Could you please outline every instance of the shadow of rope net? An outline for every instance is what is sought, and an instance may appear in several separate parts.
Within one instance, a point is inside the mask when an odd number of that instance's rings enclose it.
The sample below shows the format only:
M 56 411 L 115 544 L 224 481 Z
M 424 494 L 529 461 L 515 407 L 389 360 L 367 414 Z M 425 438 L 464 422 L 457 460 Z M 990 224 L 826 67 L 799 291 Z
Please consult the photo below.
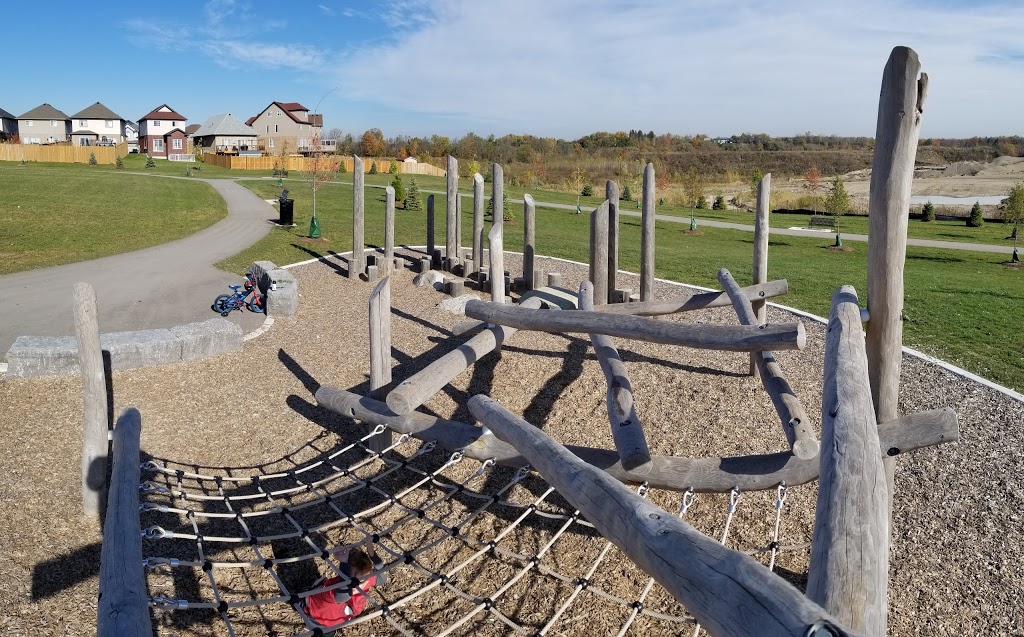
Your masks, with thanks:
M 405 435 L 378 455 L 366 443 L 384 430 L 380 426 L 365 437 L 308 462 L 281 471 L 200 473 L 161 459 L 144 463 L 142 517 L 145 563 L 155 623 L 160 634 L 291 635 L 311 636 L 328 633 L 305 614 L 302 601 L 314 593 L 350 585 L 332 549 L 374 540 L 389 580 L 369 592 L 367 609 L 342 629 L 351 634 L 391 633 L 407 635 L 536 634 L 580 635 L 613 634 L 673 635 L 700 631 L 684 607 L 627 559 L 529 468 L 513 469 L 467 459 Z M 703 495 L 652 491 L 641 485 L 639 493 L 685 518 L 710 536 L 757 557 L 773 569 L 780 550 L 805 556 L 808 544 L 780 545 L 787 489 L 749 494 L 761 523 L 748 546 L 737 545 L 731 523 L 748 494 Z M 342 581 L 325 589 L 322 578 L 336 575 Z

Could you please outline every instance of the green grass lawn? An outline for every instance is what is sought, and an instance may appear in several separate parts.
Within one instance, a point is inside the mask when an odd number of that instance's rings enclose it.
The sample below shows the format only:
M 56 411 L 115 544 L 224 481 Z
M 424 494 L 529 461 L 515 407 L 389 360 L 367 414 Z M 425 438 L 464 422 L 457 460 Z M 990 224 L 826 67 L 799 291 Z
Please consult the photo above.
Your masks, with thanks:
M 906 268 L 905 343 L 1007 386 L 1024 390 L 1024 339 L 1019 336 L 1019 324 L 1024 303 L 1024 272 L 1000 266 L 1003 255 L 909 247 Z M 850 242 L 851 252 L 827 251 L 830 235 L 821 238 L 775 237 L 770 243 L 769 276 L 789 280 L 790 294 L 777 301 L 820 315 L 828 315 L 832 293 L 842 284 L 854 284 L 866 305 L 867 244 Z M 242 274 L 253 260 L 267 259 L 284 264 L 351 249 L 352 188 L 343 184 L 327 184 L 318 193 L 318 217 L 322 224 L 323 241 L 306 240 L 311 213 L 308 186 L 296 181 L 285 181 L 295 200 L 296 229 L 277 229 L 249 249 L 217 265 Z M 739 281 L 750 281 L 753 236 L 750 232 L 704 227 L 702 235 L 685 235 L 681 224 L 657 222 L 656 267 L 658 277 L 717 288 L 716 269 L 727 266 Z M 539 207 L 537 214 L 537 253 L 586 262 L 589 243 L 588 215 L 574 215 L 568 210 Z M 621 221 L 620 267 L 636 272 L 639 268 L 640 219 L 625 216 Z M 396 210 L 396 243 L 421 246 L 425 241 L 425 212 Z M 383 245 L 383 191 L 367 190 L 365 240 L 368 245 Z M 521 212 L 516 223 L 505 226 L 505 246 L 510 250 L 522 250 Z M 274 198 L 279 192 L 274 181 L 241 182 L 265 199 Z M 437 195 L 437 244 L 443 246 L 445 197 Z M 463 206 L 463 246 L 470 246 L 472 210 Z
M 3 186 L 0 202 L 0 274 L 81 261 L 156 245 L 193 234 L 225 217 L 227 212 L 223 199 L 205 183 L 127 175 L 86 166 L 70 168 L 65 164 L 54 167 L 30 163 L 22 168 L 16 163 L 0 162 L 0 182 Z

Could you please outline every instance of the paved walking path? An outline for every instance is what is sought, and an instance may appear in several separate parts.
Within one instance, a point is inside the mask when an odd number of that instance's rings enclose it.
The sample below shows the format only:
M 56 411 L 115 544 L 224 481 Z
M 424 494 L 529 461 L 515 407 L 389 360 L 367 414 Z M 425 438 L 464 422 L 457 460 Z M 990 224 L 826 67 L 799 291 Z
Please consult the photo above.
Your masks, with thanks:
M 212 264 L 237 253 L 261 239 L 272 227 L 267 221 L 278 216 L 276 210 L 249 190 L 230 179 L 202 179 L 224 198 L 229 213 L 225 219 L 189 237 L 136 251 L 87 261 L 0 276 L 0 360 L 19 335 L 73 335 L 72 294 L 74 283 L 88 281 L 96 290 L 100 329 L 104 332 L 167 327 L 216 317 L 209 307 L 216 295 L 228 292 L 227 284 L 241 284 L 243 278 L 214 268 Z M 264 317 L 247 311 L 233 312 L 229 316 L 247 332 L 261 324 Z M 151 175 L 156 178 L 175 178 L 165 176 Z

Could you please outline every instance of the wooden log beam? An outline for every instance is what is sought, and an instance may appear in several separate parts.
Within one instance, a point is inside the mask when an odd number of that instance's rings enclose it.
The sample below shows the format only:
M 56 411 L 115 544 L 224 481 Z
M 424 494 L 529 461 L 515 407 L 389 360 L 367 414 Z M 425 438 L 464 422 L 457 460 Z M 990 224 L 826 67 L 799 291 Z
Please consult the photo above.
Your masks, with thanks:
M 650 452 L 640 420 L 635 410 L 632 386 L 624 364 L 610 337 L 599 334 L 589 334 L 607 383 L 607 392 L 606 403 L 614 443 L 619 456 L 621 465 L 628 471 L 641 475 L 649 473 L 652 467 Z M 595 291 L 593 284 L 585 280 L 581 285 L 578 297 L 580 310 L 593 311 Z
M 364 215 L 365 211 L 364 200 L 365 196 L 363 162 L 358 156 L 353 156 L 353 226 L 352 257 L 348 273 L 349 279 L 358 280 L 365 271 L 365 265 Z
M 655 176 L 653 163 L 647 163 L 643 175 L 641 234 L 640 302 L 653 300 L 653 292 L 655 273 L 654 261 L 655 243 Z
M 388 273 L 394 271 L 394 254 L 395 240 L 394 230 L 395 208 L 395 190 L 391 185 L 385 188 L 386 199 L 385 216 L 385 237 L 384 241 L 385 247 L 385 264 L 383 272 Z
M 445 258 L 446 266 L 450 268 L 456 264 L 459 259 L 456 239 L 457 227 L 458 170 L 458 161 L 449 154 L 446 159 L 446 249 Z
M 425 368 L 400 383 L 387 395 L 386 402 L 389 408 L 399 415 L 406 415 L 411 413 L 483 356 L 497 349 L 518 330 L 513 328 L 498 325 L 481 330 L 453 350 L 436 360 Z M 538 298 L 530 298 L 521 305 L 528 308 L 540 308 L 542 301 Z
M 486 238 L 484 227 L 484 212 L 485 208 L 484 197 L 484 182 L 483 177 L 478 173 L 473 174 L 473 202 L 474 206 L 472 230 L 472 249 L 474 268 L 473 274 L 478 273 L 484 264 L 483 258 L 484 242 Z
M 85 515 L 96 517 L 101 515 L 106 495 L 106 482 L 108 447 L 108 400 L 98 322 L 95 290 L 89 283 L 79 282 L 73 288 L 73 313 L 80 371 L 83 388 L 83 441 L 81 467 L 82 508 Z
M 917 53 L 907 47 L 894 47 L 884 69 L 879 102 L 869 200 L 869 223 L 867 301 L 870 317 L 866 331 L 869 376 L 876 416 L 879 422 L 891 420 L 897 415 L 902 355 L 902 314 L 904 298 L 904 272 L 908 219 L 907 212 L 927 85 L 927 75 L 920 73 L 921 65 Z M 893 491 L 895 459 L 886 459 L 885 468 L 890 495 Z
M 726 547 L 693 528 L 677 516 L 662 509 L 577 457 L 542 431 L 505 409 L 490 397 L 478 394 L 469 400 L 470 411 L 497 437 L 515 447 L 543 477 L 605 537 L 684 605 L 712 635 L 744 637 L 754 633 L 766 636 L 804 636 L 813 633 L 815 625 L 825 624 L 835 636 L 857 634 L 844 629 L 823 609 L 806 598 L 793 586 L 750 557 Z
M 671 299 L 606 305 L 595 308 L 599 312 L 616 314 L 646 316 L 656 316 L 702 309 L 729 306 L 734 304 L 725 291 L 721 292 L 709 292 L 693 293 Z M 766 299 L 788 294 L 788 282 L 783 279 L 762 284 L 741 288 L 741 292 L 749 299 Z
M 785 377 L 779 364 L 773 353 L 769 351 L 751 352 L 757 367 L 762 384 L 769 395 L 780 419 L 785 436 L 794 454 L 803 459 L 815 458 L 819 451 L 819 444 L 809 418 L 803 406 Z M 723 268 L 718 271 L 718 279 L 732 301 L 740 323 L 744 325 L 760 325 L 764 322 L 759 320 L 748 297 L 742 293 L 741 289 L 727 269 Z
M 758 185 L 757 190 L 752 281 L 755 285 L 767 282 L 768 247 L 770 228 L 769 222 L 770 208 L 770 197 L 771 173 L 763 176 Z M 764 300 L 757 299 L 752 301 L 752 306 L 757 319 L 755 324 L 760 325 L 766 322 L 766 309 Z M 750 360 L 750 375 L 758 374 L 757 354 L 752 352 Z
M 606 305 L 608 296 L 607 288 L 608 280 L 608 234 L 609 230 L 608 223 L 608 202 L 604 201 L 599 207 L 592 211 L 590 220 L 592 241 L 590 258 L 591 268 L 591 281 L 593 285 L 594 305 Z
M 534 198 L 528 193 L 524 195 L 524 239 L 523 262 L 523 276 L 525 283 L 525 292 L 534 289 L 536 246 L 536 208 Z
M 819 485 L 807 589 L 807 597 L 825 608 L 844 624 L 867 635 L 881 637 L 886 634 L 888 560 L 890 539 L 888 515 L 889 495 L 879 450 L 878 431 L 871 395 L 864 338 L 857 295 L 852 286 L 843 286 L 833 296 L 826 340 L 822 419 L 823 450 L 820 458 Z
M 743 326 L 692 324 L 661 321 L 650 318 L 600 312 L 587 311 L 559 312 L 519 307 L 477 300 L 467 302 L 465 312 L 467 317 L 514 328 L 559 333 L 592 333 L 651 342 L 725 351 L 756 351 L 778 349 L 803 349 L 806 337 L 802 323 L 797 322 L 762 326 Z
M 392 380 L 391 356 L 392 352 L 391 331 L 391 309 L 390 276 L 385 276 L 375 287 L 371 293 L 368 303 L 369 307 L 370 388 L 371 396 L 379 400 L 384 398 L 386 390 Z M 386 430 L 381 434 L 369 440 L 369 449 L 379 453 L 391 446 L 392 438 L 390 430 Z
M 734 486 L 746 491 L 772 489 L 782 482 L 794 486 L 816 480 L 819 470 L 818 459 L 802 460 L 789 452 L 733 457 L 686 458 L 666 456 L 652 456 L 652 471 L 645 475 L 637 475 L 622 468 L 618 451 L 578 446 L 567 446 L 574 454 L 623 482 L 637 484 L 646 482 L 653 488 L 682 491 L 692 488 L 698 492 L 729 492 Z M 423 440 L 434 440 L 451 451 L 462 450 L 470 457 L 482 461 L 492 457 L 500 464 L 517 467 L 528 463 L 515 449 L 473 425 L 439 418 L 413 411 L 403 415 L 396 414 L 387 404 L 338 388 L 323 386 L 316 393 L 316 399 L 321 406 L 341 415 L 374 425 L 382 424 L 400 433 L 407 433 Z M 905 416 L 879 427 L 881 452 L 892 456 L 922 448 L 959 440 L 958 420 L 952 409 L 946 408 Z
M 110 491 L 106 511 L 101 552 L 99 595 L 97 606 L 97 633 L 99 637 L 115 637 L 130 636 L 149 637 L 152 633 L 147 587 L 143 564 L 141 527 L 139 509 L 141 416 L 138 410 L 130 408 L 124 411 L 115 424 L 112 451 L 113 459 Z
M 617 288 L 617 275 L 619 267 L 618 261 L 619 245 L 619 189 L 617 183 L 609 179 L 606 183 L 606 198 L 608 202 L 608 281 L 607 285 L 608 303 L 614 303 L 612 296 Z

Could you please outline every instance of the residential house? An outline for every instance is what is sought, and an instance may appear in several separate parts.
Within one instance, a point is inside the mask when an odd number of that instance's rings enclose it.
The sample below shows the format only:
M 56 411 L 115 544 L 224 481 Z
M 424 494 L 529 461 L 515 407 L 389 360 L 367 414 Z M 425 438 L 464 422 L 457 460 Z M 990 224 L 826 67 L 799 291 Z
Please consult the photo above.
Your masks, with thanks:
M 139 151 L 155 158 L 163 158 L 171 160 L 184 161 L 189 159 L 191 155 L 188 146 L 188 139 L 184 130 L 187 119 L 166 104 L 162 104 L 143 117 L 139 119 Z
M 310 114 L 308 109 L 299 103 L 274 101 L 257 115 L 248 119 L 245 124 L 252 127 L 258 135 L 258 146 L 268 154 L 277 155 L 297 153 L 309 147 L 314 133 L 322 131 L 323 122 L 321 114 Z
M 125 120 L 125 139 L 127 143 L 129 153 L 139 153 L 139 127 L 137 123 L 130 120 Z
M 71 140 L 73 145 L 88 146 L 96 145 L 111 146 L 118 144 L 126 140 L 126 120 L 99 102 L 97 102 L 71 116 L 72 126 Z
M 201 145 L 204 152 L 223 154 L 259 154 L 255 150 L 257 135 L 256 131 L 229 113 L 212 116 L 207 119 L 192 136 L 193 144 Z
M 0 140 L 5 141 L 15 137 L 18 133 L 18 118 L 0 107 Z
M 18 117 L 18 127 L 21 144 L 42 144 L 65 143 L 69 141 L 71 132 L 71 120 L 66 114 L 47 103 L 43 103 Z

